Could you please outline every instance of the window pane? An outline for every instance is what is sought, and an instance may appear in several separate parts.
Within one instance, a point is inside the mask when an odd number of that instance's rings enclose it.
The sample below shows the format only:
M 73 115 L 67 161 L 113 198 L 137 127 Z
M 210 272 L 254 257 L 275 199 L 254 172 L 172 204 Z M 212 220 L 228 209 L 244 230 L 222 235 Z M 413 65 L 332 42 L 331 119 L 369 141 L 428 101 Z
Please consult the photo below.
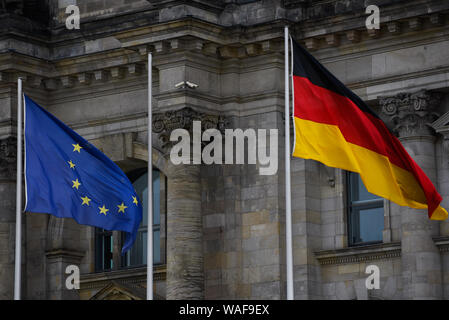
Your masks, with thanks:
M 160 250 L 160 232 L 158 229 L 157 231 L 155 230 L 153 234 L 153 263 L 158 264 L 156 263 L 161 263 Z
M 160 225 L 160 172 L 156 170 L 153 170 L 153 176 L 152 174 L 153 182 L 153 224 L 156 225 Z
M 360 242 L 365 242 L 382 241 L 382 232 L 384 228 L 384 212 L 383 208 L 375 208 L 373 209 L 365 209 L 359 211 L 360 235 Z
M 359 174 L 354 173 L 350 173 L 351 195 L 351 199 L 354 201 L 366 200 L 375 199 L 379 198 L 379 197 L 369 192 L 368 192 L 361 179 Z
M 113 240 L 112 233 L 96 227 L 95 234 L 95 250 L 96 254 L 95 261 L 95 270 L 98 272 L 106 270 L 109 270 L 113 268 Z
M 363 183 L 359 175 L 360 174 L 350 172 L 348 181 L 349 199 L 348 205 L 349 209 L 348 229 L 349 231 L 349 244 L 352 245 L 373 242 L 381 242 L 383 237 L 382 234 L 384 227 L 384 218 L 383 199 L 368 192 Z M 372 200 L 379 199 L 375 201 L 363 202 L 365 200 Z
M 128 253 L 126 255 L 126 266 L 142 265 L 143 263 L 143 256 L 142 256 L 146 248 L 143 247 L 144 243 L 143 238 L 143 232 L 138 232 L 135 243 Z
M 147 209 L 148 199 L 148 192 L 147 183 L 148 177 L 147 173 L 145 173 L 136 180 L 133 184 L 134 187 L 139 198 L 142 203 L 143 210 L 143 214 L 142 221 L 140 227 L 146 226 L 148 221 Z
M 133 185 L 141 201 L 142 201 L 143 213 L 142 223 L 139 227 L 139 232 L 135 243 L 130 251 L 128 252 L 124 261 L 125 266 L 135 266 L 147 264 L 147 242 L 148 202 L 148 190 L 147 186 L 148 180 L 148 174 L 144 172 L 133 184 Z M 157 170 L 153 170 L 152 176 L 153 180 L 153 258 L 154 263 L 160 263 L 160 192 L 160 172 Z
M 109 262 L 110 260 L 109 267 L 111 270 L 113 267 L 113 236 L 110 237 L 109 246 L 109 253 L 110 257 Z
M 145 231 L 146 232 L 142 232 L 142 242 L 143 240 L 142 248 L 143 252 L 142 253 L 142 259 L 141 264 L 147 264 L 147 240 L 148 242 L 147 236 L 147 232 Z
M 146 172 L 136 180 L 133 184 L 138 195 L 140 200 L 142 201 L 143 211 L 143 216 L 142 220 L 141 227 L 147 226 L 148 220 L 148 190 L 147 186 L 148 176 Z M 157 170 L 153 170 L 152 179 L 153 177 L 153 224 L 158 225 L 160 224 L 160 172 Z

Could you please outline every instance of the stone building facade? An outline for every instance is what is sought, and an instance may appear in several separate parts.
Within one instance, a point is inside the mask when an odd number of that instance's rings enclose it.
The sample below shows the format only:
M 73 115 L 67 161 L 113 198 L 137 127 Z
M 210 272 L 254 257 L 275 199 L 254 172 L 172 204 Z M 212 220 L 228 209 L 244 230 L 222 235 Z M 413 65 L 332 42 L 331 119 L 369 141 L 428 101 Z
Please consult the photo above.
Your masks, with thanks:
M 33 1 L 1 0 L 0 9 L 0 299 L 13 299 L 15 228 L 17 77 L 23 77 L 25 93 L 98 147 L 131 176 L 139 178 L 147 165 L 147 53 L 153 52 L 153 166 L 158 174 L 157 193 L 159 218 L 156 233 L 159 254 L 154 273 L 156 299 L 285 299 L 285 207 L 283 141 L 284 111 L 284 84 L 283 27 L 288 25 L 294 38 L 301 43 L 332 72 L 379 113 L 433 182 L 443 197 L 443 206 L 449 207 L 449 3 L 443 0 L 272 0 L 39 0 Z M 372 199 L 366 203 L 381 212 L 378 233 L 367 242 L 359 235 L 366 231 L 365 211 L 356 208 L 361 202 L 351 196 L 355 181 L 348 173 L 309 160 L 292 159 L 292 201 L 295 299 L 449 299 L 449 222 L 428 221 L 426 212 L 398 206 L 385 200 Z M 141 299 L 145 297 L 145 269 L 142 248 L 136 248 L 131 258 L 120 257 L 121 237 L 119 232 L 109 233 L 48 215 L 26 212 L 23 221 L 23 299 Z M 171 147 L 168 137 L 175 128 L 189 129 L 193 119 L 201 120 L 205 128 L 279 129 L 279 169 L 275 175 L 259 176 L 258 165 L 173 165 L 168 157 Z M 81 272 L 81 289 L 65 290 L 65 267 L 72 264 L 79 265 Z M 381 29 L 367 30 L 365 8 L 372 3 L 380 7 Z M 67 6 L 76 4 L 81 11 L 81 28 L 68 31 L 65 23 Z M 368 290 L 365 285 L 367 265 L 378 265 L 380 272 L 380 289 Z M 198 84 L 197 89 L 174 86 L 184 80 Z

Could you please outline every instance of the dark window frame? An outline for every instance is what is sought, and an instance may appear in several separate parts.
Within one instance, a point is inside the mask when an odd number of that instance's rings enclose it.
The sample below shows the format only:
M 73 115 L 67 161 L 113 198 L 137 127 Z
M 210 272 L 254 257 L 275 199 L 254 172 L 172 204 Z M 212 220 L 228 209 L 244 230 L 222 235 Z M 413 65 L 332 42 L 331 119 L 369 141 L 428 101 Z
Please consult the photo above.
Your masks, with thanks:
M 353 190 L 354 186 L 351 180 L 352 175 L 358 175 L 358 183 L 363 183 L 358 174 L 353 172 L 347 171 L 345 175 L 346 177 L 346 193 L 347 215 L 348 246 L 353 247 L 359 246 L 363 246 L 382 243 L 383 239 L 372 241 L 360 241 L 360 211 L 365 210 L 381 208 L 384 210 L 384 199 L 380 197 L 365 200 L 353 199 Z
M 114 251 L 113 242 L 113 231 L 109 231 L 104 229 L 99 228 L 95 228 L 94 243 L 95 241 L 95 255 L 94 253 L 95 261 L 95 272 L 111 271 L 114 267 L 114 262 L 113 256 L 114 258 L 113 249 Z M 105 249 L 105 245 L 108 249 Z M 109 264 L 109 267 L 106 266 Z
M 122 232 L 117 233 L 113 231 L 109 231 L 99 228 L 95 228 L 94 241 L 94 262 L 95 272 L 106 272 L 118 269 L 121 270 L 145 267 L 147 264 L 139 264 L 127 266 L 127 254 L 119 257 L 117 255 L 118 260 L 116 261 L 118 265 L 114 265 L 114 245 L 114 241 L 119 241 L 119 247 L 124 241 L 125 234 Z M 147 173 L 147 168 L 140 168 L 127 173 L 130 182 L 134 184 L 140 177 Z M 160 257 L 160 261 L 152 264 L 156 266 L 164 265 L 166 257 L 166 245 L 164 245 L 164 252 L 161 248 Z M 167 179 L 159 169 L 153 167 L 153 171 L 156 170 L 161 174 L 160 179 L 164 179 L 165 191 L 162 200 L 166 202 L 167 193 L 166 191 Z M 162 242 L 161 233 L 161 220 L 158 226 L 153 224 L 153 235 L 155 231 L 159 231 L 160 237 Z M 138 233 L 138 237 L 147 231 L 147 225 L 143 226 L 139 226 Z M 166 227 L 166 220 L 167 215 L 164 214 L 164 221 Z M 166 228 L 165 226 L 165 237 L 164 241 L 166 241 Z M 120 237 L 113 237 L 118 234 Z M 104 249 L 106 243 L 106 253 Z M 161 211 L 160 214 L 162 216 Z
M 147 168 L 142 168 L 134 170 L 128 174 L 131 183 L 133 184 L 141 177 L 147 173 Z M 120 269 L 130 269 L 143 267 L 148 264 L 141 264 L 127 265 L 127 257 L 130 252 L 129 250 L 126 254 L 121 257 L 120 264 Z M 136 242 L 137 242 L 139 237 L 145 233 L 147 233 L 147 225 L 139 225 L 138 232 Z M 155 262 L 152 264 L 156 266 L 163 265 L 164 258 L 162 256 L 163 252 L 160 252 L 160 262 Z M 157 225 L 153 224 L 153 235 L 156 230 L 157 231 L 161 232 L 161 222 Z M 153 168 L 153 172 L 158 170 L 161 175 L 163 173 L 156 168 Z M 122 232 L 122 243 L 124 240 L 124 235 Z M 147 214 L 144 211 L 143 214 Z M 162 178 L 162 175 L 159 177 Z M 166 219 L 166 214 L 165 217 Z

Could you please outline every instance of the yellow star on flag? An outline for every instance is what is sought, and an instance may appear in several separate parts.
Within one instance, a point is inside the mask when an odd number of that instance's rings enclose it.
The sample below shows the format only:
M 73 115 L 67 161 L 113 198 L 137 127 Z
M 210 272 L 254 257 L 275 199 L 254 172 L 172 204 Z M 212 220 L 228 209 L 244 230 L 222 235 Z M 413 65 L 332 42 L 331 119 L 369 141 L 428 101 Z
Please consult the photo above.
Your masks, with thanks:
M 123 204 L 116 206 L 120 209 L 118 210 L 119 214 L 121 212 L 125 213 L 125 209 L 129 207 L 125 206 L 123 202 L 121 203 Z
M 137 206 L 138 205 L 138 201 L 136 196 L 135 198 L 133 195 L 132 199 L 133 197 L 133 203 Z
M 76 152 L 76 150 L 79 154 L 82 148 L 79 144 L 72 144 L 72 145 L 74 148 L 73 152 Z
M 81 184 L 78 180 L 77 178 L 76 180 L 71 182 L 73 182 L 73 184 L 72 188 L 77 188 L 75 189 L 79 190 L 79 187 Z
M 81 197 L 82 201 L 83 199 L 82 205 L 85 205 L 90 206 L 90 201 L 93 201 L 86 196 L 85 197 Z
M 100 214 L 104 214 L 106 216 L 108 211 L 110 210 L 106 208 L 104 204 L 103 207 L 99 207 L 100 211 Z
M 76 165 L 70 160 L 69 162 L 68 160 L 68 164 L 69 164 L 71 169 L 74 169 Z

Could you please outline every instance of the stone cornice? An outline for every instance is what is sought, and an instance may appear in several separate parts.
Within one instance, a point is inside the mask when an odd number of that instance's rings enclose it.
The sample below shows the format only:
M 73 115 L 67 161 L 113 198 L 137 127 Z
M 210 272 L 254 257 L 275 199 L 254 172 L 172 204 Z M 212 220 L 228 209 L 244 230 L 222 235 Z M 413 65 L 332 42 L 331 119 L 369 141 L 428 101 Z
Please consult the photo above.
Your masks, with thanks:
M 109 82 L 145 75 L 147 66 L 146 58 L 150 51 L 153 55 L 154 66 L 163 68 L 165 63 L 173 67 L 172 60 L 185 65 L 196 64 L 201 64 L 202 68 L 206 67 L 215 72 L 219 72 L 218 68 L 217 59 L 241 59 L 269 53 L 275 53 L 280 50 L 281 44 L 279 40 L 273 41 L 269 40 L 241 47 L 227 46 L 220 46 L 189 36 L 163 41 L 159 41 L 149 45 L 140 45 L 127 48 L 120 48 L 104 52 L 98 52 L 87 55 L 83 55 L 69 59 L 62 59 L 51 62 L 20 54 L 11 52 L 0 54 L 0 79 L 0 83 L 15 83 L 18 77 L 22 77 L 26 84 L 34 88 L 39 88 L 51 91 L 62 89 L 68 89 L 80 86 Z M 258 69 L 257 65 L 252 64 L 249 67 Z M 266 67 L 266 61 L 258 64 Z M 233 72 L 231 63 L 228 68 Z M 242 67 L 237 64 L 237 71 Z M 277 60 L 272 63 L 279 63 Z
M 401 256 L 401 251 L 400 242 L 396 242 L 396 243 L 380 244 L 366 246 L 345 248 L 346 249 L 330 250 L 315 252 L 315 255 L 320 265 L 335 265 L 353 263 L 357 263 L 369 261 L 397 258 Z
M 83 252 L 67 249 L 56 249 L 54 250 L 47 250 L 45 254 L 48 259 L 56 259 L 60 258 L 71 259 L 77 261 L 82 259 L 85 255 L 85 253 Z
M 417 37 L 427 30 L 441 30 L 447 23 L 449 12 L 449 4 L 428 4 L 433 11 L 432 15 L 424 8 L 416 6 L 414 2 L 406 8 L 412 8 L 414 12 L 405 15 L 395 7 L 382 9 L 381 31 L 370 35 L 364 26 L 366 16 L 363 11 L 356 14 L 343 13 L 332 16 L 322 16 L 323 21 L 313 25 L 306 22 L 322 19 L 304 16 L 302 24 L 292 23 L 283 18 L 246 27 L 238 26 L 225 26 L 191 17 L 171 21 L 150 23 L 146 22 L 124 30 L 119 28 L 90 35 L 85 38 L 69 38 L 62 40 L 54 40 L 43 45 L 42 50 L 37 50 L 38 58 L 29 56 L 36 53 L 31 46 L 24 46 L 27 40 L 19 35 L 13 35 L 12 47 L 16 44 L 18 52 L 0 53 L 0 82 L 14 82 L 19 75 L 25 77 L 29 86 L 51 91 L 95 83 L 101 83 L 134 76 L 144 72 L 146 67 L 146 53 L 153 52 L 155 64 L 166 60 L 168 56 L 189 52 L 208 59 L 222 62 L 237 61 L 258 56 L 264 57 L 268 54 L 278 54 L 283 52 L 283 25 L 290 22 L 292 31 L 298 41 L 303 42 L 309 50 L 343 47 L 349 55 L 351 48 L 360 47 L 356 42 L 377 43 L 379 39 L 385 38 L 387 42 L 399 35 L 403 39 L 405 35 Z M 290 6 L 303 7 L 304 1 L 290 1 Z M 17 53 L 24 48 L 29 48 L 28 56 Z M 325 4 L 320 2 L 309 6 L 311 8 Z M 50 47 L 53 57 L 49 54 Z
M 63 22 L 51 27 L 51 37 L 41 39 L 55 49 L 60 44 L 83 41 L 87 38 L 95 39 L 113 36 L 120 38 L 129 34 L 147 29 L 146 35 L 152 34 L 151 30 L 167 30 L 169 25 L 175 25 L 181 21 L 197 21 L 189 28 L 183 27 L 184 31 L 190 29 L 194 32 L 199 23 L 204 25 L 198 29 L 214 38 L 222 38 L 223 34 L 234 40 L 245 39 L 247 34 L 251 34 L 251 38 L 256 38 L 259 29 L 264 36 L 272 29 L 282 35 L 282 31 L 272 27 L 278 25 L 291 24 L 298 38 L 307 40 L 309 44 L 323 40 L 331 45 L 337 45 L 341 33 L 346 33 L 349 41 L 358 41 L 357 31 L 366 31 L 364 24 L 366 19 L 365 6 L 358 1 L 348 1 L 344 6 L 338 1 L 285 1 L 281 4 L 277 2 L 261 4 L 261 1 L 238 4 L 233 3 L 224 5 L 218 1 L 172 1 L 164 0 L 151 3 L 152 5 L 138 7 L 134 10 L 109 14 L 107 10 L 99 10 L 97 15 L 90 17 L 81 11 L 83 32 L 67 32 Z M 449 3 L 433 0 L 423 6 L 421 1 L 401 1 L 381 6 L 381 24 L 384 29 L 393 34 L 400 33 L 404 26 L 416 31 L 425 26 L 424 20 L 429 20 L 434 25 L 439 25 L 445 22 L 444 11 L 449 10 Z M 6 35 L 25 33 L 32 31 L 18 28 L 29 24 L 19 24 Z M 188 8 L 201 8 L 210 15 L 191 15 Z M 264 16 L 250 15 L 251 10 L 265 10 Z M 376 32 L 368 32 L 370 37 L 377 37 Z M 170 14 L 161 12 L 168 9 L 174 11 Z M 175 10 L 176 6 L 181 6 L 186 10 Z M 238 16 L 238 18 L 227 18 L 227 16 Z M 60 18 L 65 18 L 63 14 Z
M 401 242 L 393 242 L 391 243 L 386 243 L 371 245 L 356 247 L 351 247 L 340 249 L 319 251 L 315 252 L 315 256 L 320 264 L 321 266 L 332 265 L 336 265 L 365 262 L 370 261 L 392 259 L 401 257 Z M 444 236 L 442 237 L 435 237 L 433 240 L 438 249 L 442 253 L 449 252 L 449 236 Z
M 449 252 L 449 236 L 443 236 L 441 237 L 437 237 L 433 238 L 434 241 L 437 247 L 441 253 L 444 253 Z
M 331 19 L 328 26 L 319 27 L 315 25 L 308 30 L 308 27 L 299 26 L 295 27 L 297 37 L 304 45 L 307 49 L 312 51 L 320 49 L 336 47 L 344 47 L 353 45 L 362 42 L 398 36 L 403 36 L 407 34 L 413 34 L 417 32 L 422 32 L 426 30 L 438 30 L 442 27 L 447 24 L 449 12 L 449 2 L 443 11 L 430 14 L 426 12 L 416 12 L 417 15 L 413 17 L 397 17 L 396 20 L 385 20 L 393 17 L 383 14 L 387 18 L 383 19 L 381 14 L 380 30 L 368 30 L 365 25 L 365 20 L 367 16 L 359 17 L 346 20 L 345 23 L 333 23 Z

